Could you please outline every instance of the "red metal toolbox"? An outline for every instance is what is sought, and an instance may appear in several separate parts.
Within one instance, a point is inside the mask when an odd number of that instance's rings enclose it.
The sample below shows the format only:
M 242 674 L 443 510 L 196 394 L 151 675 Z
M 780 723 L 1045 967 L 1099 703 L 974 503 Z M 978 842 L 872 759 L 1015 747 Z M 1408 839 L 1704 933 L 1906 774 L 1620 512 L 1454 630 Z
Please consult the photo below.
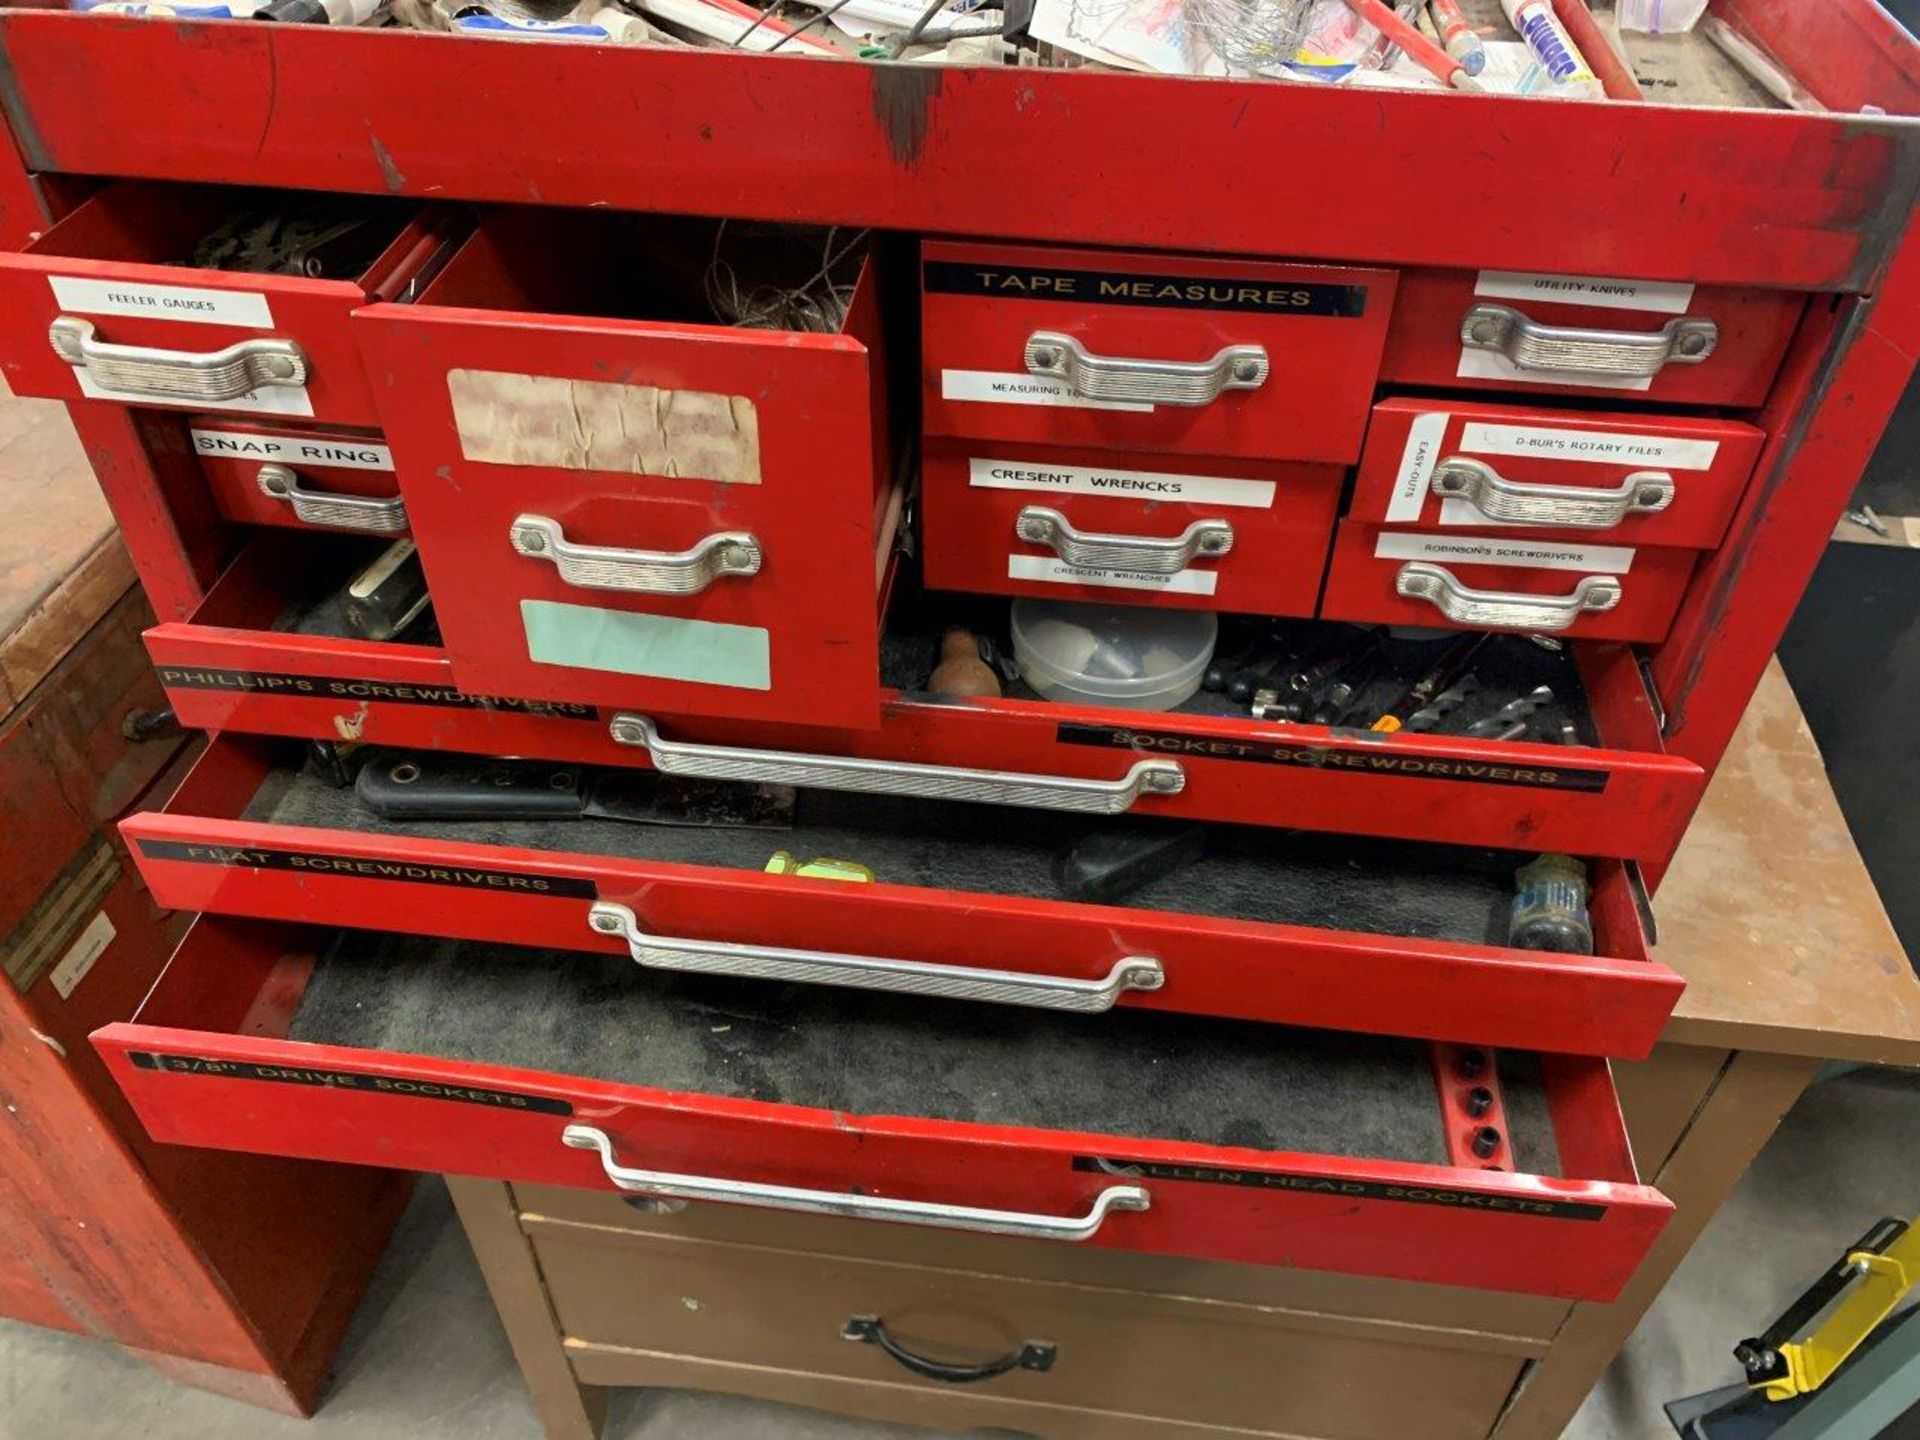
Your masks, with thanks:
M 1620 641 L 1657 642 L 1667 635 L 1698 557 L 1693 550 L 1597 544 L 1581 540 L 1534 540 L 1500 535 L 1387 529 L 1350 520 L 1339 524 L 1320 614 L 1329 619 L 1414 626 L 1437 625 Z
M 1654 1240 L 1672 1207 L 1637 1181 L 1606 1062 L 1567 1056 L 1503 1056 L 1501 1069 L 1516 1172 L 1452 1160 L 1424 1047 L 1389 1041 L 1274 1031 L 1168 1016 L 1052 1016 L 950 1006 L 932 1024 L 921 1001 L 820 990 L 775 999 L 737 984 L 659 982 L 619 962 L 204 918 L 195 927 L 134 1021 L 96 1031 L 95 1040 L 150 1131 L 163 1141 L 1026 1236 L 1038 1239 L 1606 1300 L 1615 1295 Z M 1302 1081 L 1323 1103 L 1292 1106 Z M 1219 1086 L 1229 1074 L 1238 1102 L 1221 1106 Z
M 188 423 L 187 441 L 197 457 L 215 506 L 222 517 L 242 523 L 384 535 L 406 534 L 408 522 L 391 451 L 382 436 L 371 432 L 293 428 L 285 424 L 217 416 L 194 416 Z
M 1674 415 L 1581 411 L 1396 397 L 1376 404 L 1346 515 L 1359 522 L 1434 533 L 1495 529 L 1504 536 L 1709 549 L 1720 544 L 1766 437 L 1743 422 Z
M 302 417 L 349 425 L 375 425 L 374 403 L 346 320 L 371 297 L 396 299 L 446 244 L 445 216 L 397 201 L 359 201 L 375 237 L 391 237 L 352 279 L 232 270 L 191 263 L 196 242 L 252 199 L 247 192 L 126 181 L 108 185 L 16 254 L 0 254 L 1 364 L 15 393 L 67 400 L 85 397 L 142 405 L 192 406 Z
M 1343 462 L 1355 457 L 1396 288 L 1393 272 L 1168 255 L 930 241 L 922 247 L 924 424 L 928 434 L 1006 441 L 1299 461 Z
M 1542 388 L 1564 393 L 1700 404 L 1756 406 L 1765 400 L 1806 300 L 1800 293 L 1696 285 L 1690 282 L 1483 270 L 1476 272 L 1406 271 L 1382 367 L 1383 378 L 1392 383 L 1497 390 Z
M 921 470 L 926 582 L 935 589 L 1161 604 L 1277 615 L 1313 614 L 1345 472 L 1333 466 L 1063 449 L 1004 442 L 927 439 Z
M 1512 883 L 1513 857 L 1371 842 L 1290 842 L 1259 830 L 1221 836 L 1215 853 L 1119 908 L 1064 902 L 1047 876 L 1050 856 L 1109 820 L 880 797 L 805 793 L 792 831 L 723 830 L 583 821 L 462 824 L 384 820 L 347 792 L 298 771 L 299 749 L 230 737 L 216 743 L 163 813 L 135 816 L 122 827 L 158 900 L 179 909 L 322 923 L 349 916 L 360 927 L 578 951 L 626 951 L 658 967 L 993 999 L 1012 1005 L 1088 1010 L 1127 1006 L 1633 1058 L 1650 1049 L 1682 986 L 1670 971 L 1648 961 L 1632 880 L 1619 862 L 1594 863 L 1597 957 L 1513 950 L 1489 937 Z M 862 860 L 889 884 L 836 885 L 761 873 L 775 848 Z
M 874 268 L 858 253 L 846 260 L 848 306 L 838 334 L 687 322 L 704 270 L 725 239 L 713 223 L 526 211 L 489 216 L 413 304 L 370 307 L 356 318 L 439 622 L 458 683 L 479 692 L 550 701 L 655 706 L 673 713 L 755 717 L 773 711 L 796 721 L 861 725 L 877 719 L 877 534 L 889 468 Z

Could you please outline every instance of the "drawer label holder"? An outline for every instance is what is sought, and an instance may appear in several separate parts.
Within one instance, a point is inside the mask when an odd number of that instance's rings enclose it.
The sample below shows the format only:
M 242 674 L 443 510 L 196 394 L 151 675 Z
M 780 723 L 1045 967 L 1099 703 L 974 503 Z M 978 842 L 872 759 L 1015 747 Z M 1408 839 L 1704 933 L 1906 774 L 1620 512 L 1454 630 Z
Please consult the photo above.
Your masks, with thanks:
M 1365 314 L 1368 286 L 1249 277 L 1189 276 L 1144 272 L 1101 271 L 930 260 L 923 264 L 923 283 L 929 293 L 1002 298 L 1022 298 L 1143 307 L 1354 319 Z
M 1404 753 L 1386 739 L 1349 745 L 1269 740 L 1241 740 L 1063 721 L 1056 729 L 1056 743 L 1129 750 L 1149 754 L 1318 769 L 1402 778 L 1598 793 L 1606 790 L 1611 773 L 1605 769 L 1551 765 L 1501 764 Z
M 1133 1161 L 1080 1155 L 1073 1160 L 1073 1170 L 1119 1177 L 1225 1185 L 1316 1194 L 1346 1199 L 1366 1199 L 1550 1219 L 1595 1222 L 1605 1219 L 1610 1207 L 1596 1203 L 1488 1193 L 1427 1184 L 1362 1180 L 1298 1172 L 1230 1169 L 1210 1166 Z
M 354 702 L 371 701 L 410 705 L 502 711 L 555 718 L 598 722 L 595 707 L 563 702 L 528 701 L 466 694 L 450 686 L 419 685 L 371 679 L 261 672 L 191 666 L 159 666 L 156 671 L 163 686 L 170 689 L 193 689 L 255 693 L 265 695 L 338 700 Z
M 140 1070 L 184 1074 L 451 1102 L 569 1117 L 575 1113 L 571 1102 L 558 1098 L 433 1081 L 302 1066 L 237 1061 L 174 1053 L 130 1051 L 127 1058 Z
M 137 843 L 142 856 L 151 860 L 213 865 L 228 868 L 285 871 L 379 881 L 434 885 L 475 890 L 515 892 L 540 897 L 598 900 L 598 884 L 588 879 L 360 856 L 285 850 L 262 847 L 141 838 Z

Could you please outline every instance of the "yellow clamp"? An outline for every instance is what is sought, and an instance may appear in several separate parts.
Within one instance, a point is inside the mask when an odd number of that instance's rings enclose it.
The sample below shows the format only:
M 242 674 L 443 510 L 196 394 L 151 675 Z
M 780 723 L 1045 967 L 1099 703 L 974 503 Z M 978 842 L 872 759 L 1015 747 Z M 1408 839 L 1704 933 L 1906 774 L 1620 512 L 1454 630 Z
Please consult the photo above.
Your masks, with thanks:
M 803 862 L 789 852 L 781 850 L 775 852 L 764 868 L 768 874 L 861 883 L 874 883 L 875 877 L 870 868 L 853 861 L 823 857 Z
M 1812 1392 L 1824 1385 L 1920 1281 L 1920 1224 L 1910 1228 L 1881 1253 L 1857 1251 L 1846 1257 L 1859 1278 L 1826 1318 L 1804 1341 L 1778 1346 L 1778 1351 L 1787 1369 L 1786 1376 L 1765 1382 L 1763 1388 L 1769 1400 L 1777 1401 Z

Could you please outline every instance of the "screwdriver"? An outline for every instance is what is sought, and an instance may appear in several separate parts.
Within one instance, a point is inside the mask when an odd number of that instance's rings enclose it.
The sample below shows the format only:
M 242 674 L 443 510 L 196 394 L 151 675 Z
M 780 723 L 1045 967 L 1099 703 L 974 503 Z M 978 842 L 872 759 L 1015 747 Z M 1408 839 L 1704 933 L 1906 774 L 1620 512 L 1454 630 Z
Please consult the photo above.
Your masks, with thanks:
M 1402 729 L 1408 717 L 1424 708 L 1439 694 L 1457 682 L 1465 673 L 1489 637 L 1486 632 L 1462 635 L 1452 643 L 1428 671 L 1419 678 L 1368 727 L 1377 732 L 1392 733 Z

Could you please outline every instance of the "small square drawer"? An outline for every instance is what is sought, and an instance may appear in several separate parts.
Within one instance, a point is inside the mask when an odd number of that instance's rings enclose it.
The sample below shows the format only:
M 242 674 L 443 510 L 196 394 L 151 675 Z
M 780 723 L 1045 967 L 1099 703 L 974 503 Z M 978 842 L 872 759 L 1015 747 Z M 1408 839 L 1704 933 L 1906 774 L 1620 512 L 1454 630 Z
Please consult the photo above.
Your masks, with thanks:
M 922 463 L 926 584 L 935 589 L 1153 604 L 1277 615 L 1311 616 L 1318 594 L 1343 477 L 1339 467 L 1207 457 L 1184 464 L 1166 457 L 929 438 Z
M 1347 519 L 1338 527 L 1321 612 L 1323 618 L 1368 623 L 1514 631 L 1589 639 L 1653 643 L 1663 638 L 1671 625 L 1698 554 L 1685 549 L 1531 540 L 1499 535 L 1388 529 Z
M 1558 410 L 1396 397 L 1376 405 L 1348 514 L 1355 521 L 1441 533 L 1459 529 L 1497 530 L 1504 535 L 1710 549 L 1719 544 L 1756 461 L 1764 434 L 1750 424 L 1716 419 Z
M 928 434 L 990 440 L 1346 464 L 1356 457 L 1394 298 L 1394 272 L 1161 254 L 929 241 L 922 252 L 924 423 Z
M 923 997 L 649 974 L 622 955 L 581 955 L 350 930 L 315 930 L 203 917 L 131 1021 L 104 1026 L 92 1038 L 151 1135 L 160 1141 L 964 1232 L 1603 1301 L 1615 1297 L 1667 1222 L 1671 1204 L 1638 1181 L 1606 1062 L 1589 1057 L 1479 1051 L 1466 1083 L 1457 1053 L 1409 1041 L 1134 1012 L 1092 1017 L 928 1003 Z M 1497 1073 L 1495 1159 L 1474 1156 L 1467 1092 Z
M 488 216 L 414 304 L 368 307 L 356 319 L 443 638 L 459 684 L 475 692 L 566 703 L 631 705 L 678 713 L 866 725 L 877 722 L 878 584 L 875 537 L 889 516 L 878 291 L 864 233 L 590 212 L 505 211 Z
M 1754 407 L 1764 403 L 1806 300 L 1802 293 L 1630 280 L 1495 271 L 1405 271 L 1381 373 L 1387 383 L 1492 390 L 1539 390 L 1617 397 L 1634 393 L 1653 401 Z
M 373 398 L 348 321 L 352 312 L 372 299 L 395 300 L 444 253 L 460 226 L 453 214 L 387 198 L 339 197 L 129 181 L 109 184 L 19 253 L 0 256 L 0 362 L 15 393 L 64 400 L 94 398 L 122 403 L 252 412 L 363 426 L 378 424 Z
M 186 434 L 218 512 L 227 519 L 248 524 L 395 536 L 407 534 L 408 522 L 391 451 L 377 432 L 293 428 L 286 425 L 213 415 L 192 417 Z

